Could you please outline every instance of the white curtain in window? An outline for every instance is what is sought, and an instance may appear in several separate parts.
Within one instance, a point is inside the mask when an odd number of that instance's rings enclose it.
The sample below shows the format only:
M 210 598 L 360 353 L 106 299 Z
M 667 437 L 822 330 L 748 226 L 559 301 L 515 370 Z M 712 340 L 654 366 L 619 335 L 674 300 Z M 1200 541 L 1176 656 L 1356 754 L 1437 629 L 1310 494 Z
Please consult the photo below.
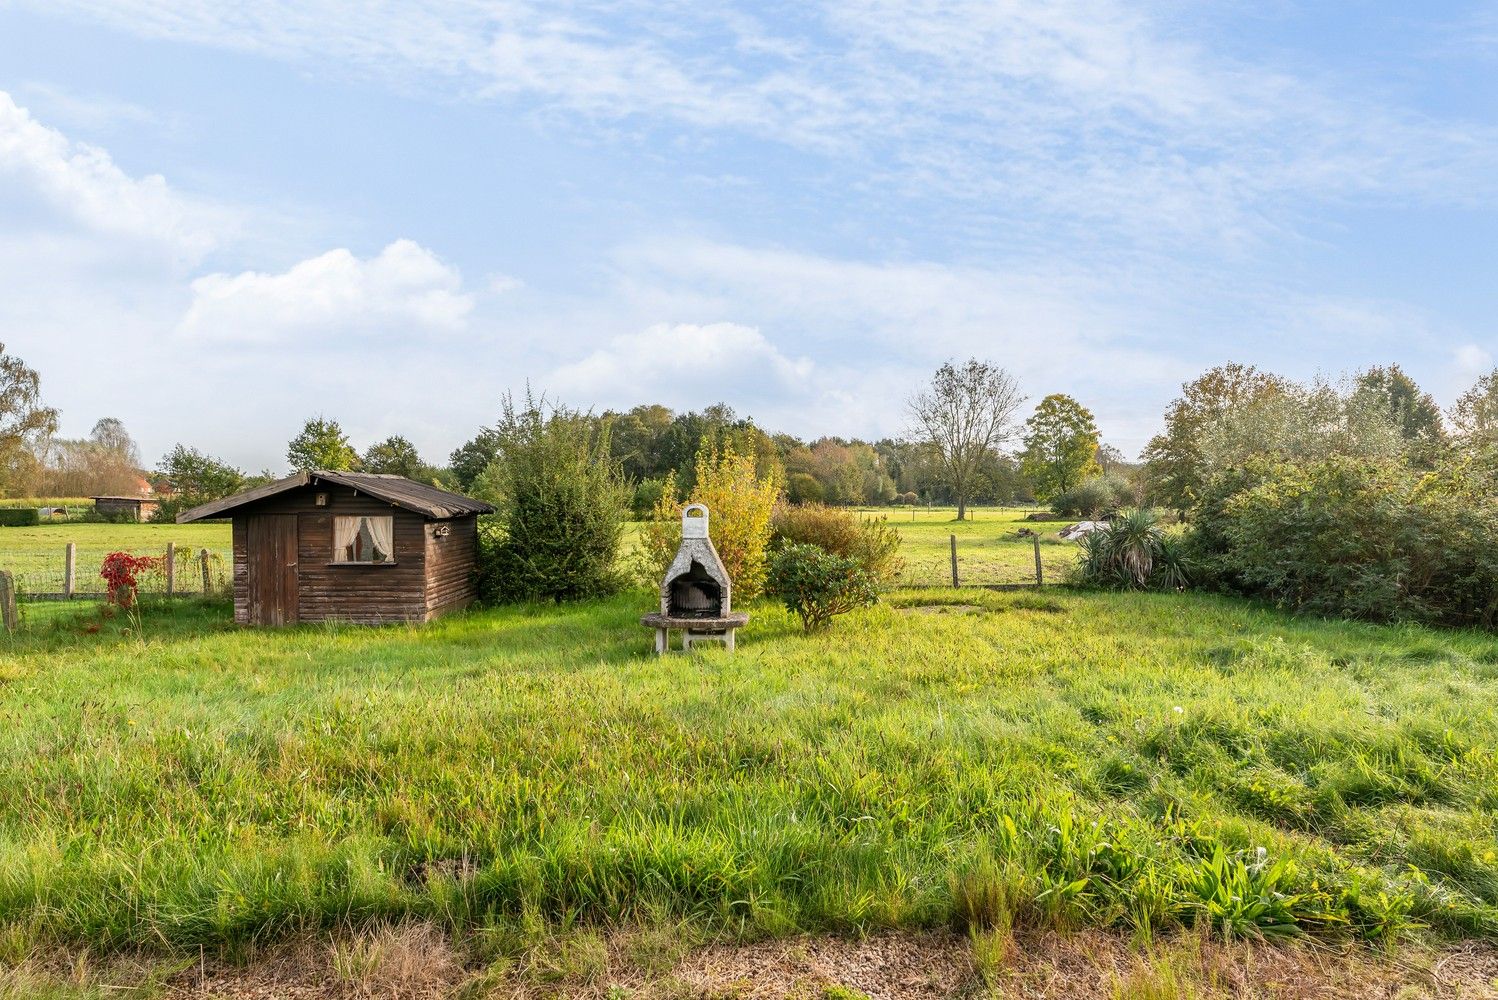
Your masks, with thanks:
M 383 555 L 385 561 L 392 561 L 394 556 L 393 549 L 393 517 L 371 517 L 366 519 L 371 537 L 378 553 Z
M 351 516 L 339 516 L 334 518 L 333 561 L 342 562 L 351 561 L 352 555 L 350 548 L 358 534 L 362 518 Z

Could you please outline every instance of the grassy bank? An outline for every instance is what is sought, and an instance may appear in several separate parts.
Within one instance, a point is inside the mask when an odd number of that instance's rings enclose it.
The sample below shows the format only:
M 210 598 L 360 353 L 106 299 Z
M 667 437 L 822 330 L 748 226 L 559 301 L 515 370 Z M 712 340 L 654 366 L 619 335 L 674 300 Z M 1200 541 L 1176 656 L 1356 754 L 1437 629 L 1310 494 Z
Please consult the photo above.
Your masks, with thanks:
M 142 625 L 79 608 L 34 607 L 29 632 L 0 647 L 0 939 L 13 952 L 44 943 L 193 949 L 271 939 L 295 930 L 418 917 L 464 931 L 576 920 L 680 920 L 728 935 L 946 925 L 1106 926 L 1135 929 L 1204 924 L 1220 932 L 1382 936 L 1423 924 L 1441 936 L 1498 934 L 1498 641 L 1493 636 L 1294 620 L 1232 601 L 1192 596 L 943 592 L 911 592 L 806 638 L 779 609 L 758 605 L 737 653 L 653 658 L 636 618 L 650 600 L 640 593 L 581 607 L 508 609 L 452 618 L 426 628 L 308 627 L 277 633 L 233 629 L 224 605 L 147 606 Z

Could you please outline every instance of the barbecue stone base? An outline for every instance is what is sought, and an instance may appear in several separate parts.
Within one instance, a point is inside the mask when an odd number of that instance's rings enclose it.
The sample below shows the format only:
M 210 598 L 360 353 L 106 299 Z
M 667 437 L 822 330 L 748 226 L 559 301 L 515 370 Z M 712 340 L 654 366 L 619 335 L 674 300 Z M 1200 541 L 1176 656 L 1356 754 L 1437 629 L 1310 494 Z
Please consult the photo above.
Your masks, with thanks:
M 677 617 L 660 613 L 652 613 L 641 617 L 641 624 L 655 630 L 655 653 L 663 656 L 670 648 L 670 633 L 673 629 L 683 632 L 682 649 L 688 652 L 695 643 L 710 642 L 721 642 L 730 653 L 735 649 L 735 630 L 747 624 L 750 616 L 746 613 L 732 613 L 713 618 L 693 617 Z

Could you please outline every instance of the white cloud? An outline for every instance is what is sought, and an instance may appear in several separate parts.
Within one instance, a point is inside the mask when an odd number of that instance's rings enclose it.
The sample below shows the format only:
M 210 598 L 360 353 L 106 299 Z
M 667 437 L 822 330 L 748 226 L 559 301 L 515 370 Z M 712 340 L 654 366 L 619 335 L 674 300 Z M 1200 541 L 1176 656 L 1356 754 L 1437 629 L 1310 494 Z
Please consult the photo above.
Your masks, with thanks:
M 550 375 L 548 386 L 570 399 L 586 400 L 589 404 L 630 405 L 647 399 L 675 406 L 700 407 L 705 394 L 718 393 L 744 402 L 774 400 L 801 395 L 810 388 L 814 365 L 806 358 L 789 358 L 754 328 L 725 321 L 702 325 L 688 323 L 656 324 L 640 332 L 615 337 L 582 359 L 560 367 Z
M 1130 447 L 1152 434 L 1156 415 L 1181 381 L 1199 370 L 1193 358 L 1179 359 L 1155 336 L 1162 322 L 1156 307 L 1143 296 L 1110 292 L 1113 276 L 1089 276 L 1080 270 L 959 267 L 926 261 L 869 263 L 785 250 L 665 238 L 623 246 L 612 255 L 615 284 L 603 301 L 579 314 L 552 319 L 566 330 L 613 330 L 611 342 L 559 359 L 536 384 L 575 404 L 621 406 L 658 399 L 678 408 L 698 408 L 721 399 L 768 427 L 808 436 L 900 434 L 906 427 L 905 398 L 943 360 L 974 355 L 1014 369 L 1032 394 L 1069 390 L 1093 405 L 1111 439 Z M 690 360 L 703 331 L 722 331 L 702 347 L 705 364 Z M 572 336 L 551 336 L 549 344 L 571 344 Z
M 964 208 L 947 211 L 963 224 L 1003 225 L 1006 238 L 1053 239 L 1059 234 L 1094 236 L 1106 225 L 1146 242 L 1185 240 L 1231 248 L 1269 236 L 1293 216 L 1286 202 L 1391 197 L 1446 204 L 1491 204 L 1498 199 L 1498 136 L 1490 126 L 1428 118 L 1380 97 L 1364 98 L 1312 66 L 1299 75 L 1281 66 L 1243 61 L 1183 40 L 1176 6 L 1113 0 L 995 3 L 990 0 L 822 0 L 771 27 L 733 3 L 672 4 L 562 0 L 431 5 L 411 0 L 352 6 L 332 0 L 271 0 L 244 8 L 196 0 L 165 5 L 149 0 L 46 0 L 45 6 L 143 35 L 237 49 L 343 72 L 379 74 L 406 88 L 426 88 L 515 103 L 597 136 L 599 119 L 767 139 L 831 156 L 834 174 L 919 199 L 956 198 Z
M 462 290 L 462 276 L 430 251 L 409 240 L 397 240 L 369 259 L 360 259 L 346 249 L 334 249 L 276 274 L 248 271 L 235 275 L 220 273 L 207 275 L 192 282 L 193 300 L 179 326 L 179 332 L 197 339 L 266 343 L 301 337 L 334 339 L 343 336 L 420 336 L 462 331 L 474 306 L 473 297 Z
M 1466 344 L 1458 348 L 1454 353 L 1455 364 L 1459 376 L 1471 381 L 1493 370 L 1495 363 L 1494 355 L 1488 350 L 1476 344 Z
M 929 261 L 873 263 L 772 248 L 757 248 L 695 240 L 655 240 L 633 244 L 615 253 L 621 293 L 649 312 L 730 317 L 791 339 L 820 356 L 839 356 L 850 364 L 900 363 L 924 367 L 956 355 L 988 356 L 1036 374 L 1058 370 L 1105 370 L 1113 377 L 1146 377 L 1158 368 L 1158 359 L 1129 350 L 1133 322 L 1147 318 L 1148 304 L 1116 290 L 1114 276 L 1043 265 L 1001 267 L 958 266 Z
M 37 224 L 64 221 L 91 234 L 160 247 L 182 261 L 195 261 L 216 245 L 235 220 L 229 210 L 193 200 L 173 190 L 160 174 L 134 178 L 119 168 L 105 150 L 71 140 L 60 132 L 37 121 L 7 93 L 0 90 L 0 175 L 5 187 L 25 200 L 25 207 L 45 206 L 47 217 Z
M 156 113 L 138 104 L 99 93 L 83 93 L 42 81 L 28 81 L 17 89 L 26 98 L 26 106 L 50 121 L 74 128 L 100 132 L 113 132 L 126 127 L 159 126 L 164 123 Z

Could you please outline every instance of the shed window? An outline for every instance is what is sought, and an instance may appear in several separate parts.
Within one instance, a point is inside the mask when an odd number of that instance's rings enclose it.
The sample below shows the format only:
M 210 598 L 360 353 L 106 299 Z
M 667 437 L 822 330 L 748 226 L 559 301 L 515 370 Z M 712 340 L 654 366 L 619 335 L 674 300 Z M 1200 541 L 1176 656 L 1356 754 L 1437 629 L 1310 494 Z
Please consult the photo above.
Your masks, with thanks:
M 333 561 L 337 563 L 388 563 L 394 561 L 393 546 L 393 516 L 337 516 L 333 518 L 334 530 Z

